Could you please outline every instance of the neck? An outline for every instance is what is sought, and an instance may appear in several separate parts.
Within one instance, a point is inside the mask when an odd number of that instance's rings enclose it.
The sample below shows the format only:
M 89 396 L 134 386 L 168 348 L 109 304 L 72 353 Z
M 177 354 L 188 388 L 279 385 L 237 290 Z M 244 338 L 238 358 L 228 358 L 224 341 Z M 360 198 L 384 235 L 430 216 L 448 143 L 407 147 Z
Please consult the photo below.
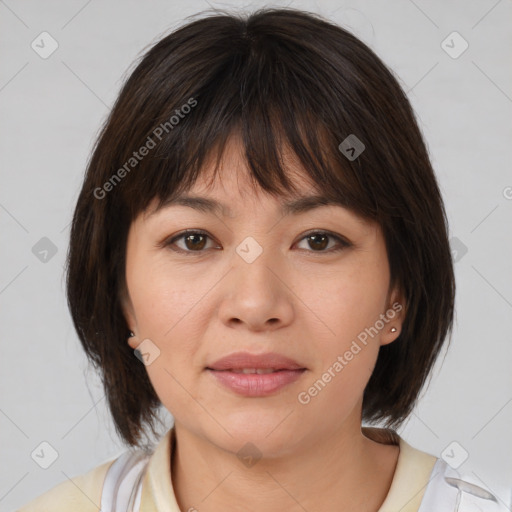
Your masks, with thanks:
M 225 450 L 190 431 L 180 424 L 175 422 L 176 442 L 172 460 L 171 470 L 174 492 L 181 510 L 188 511 L 214 512 L 228 510 L 238 503 L 249 503 L 252 510 L 279 511 L 332 510 L 334 503 L 337 510 L 357 510 L 361 512 L 377 512 L 389 491 L 398 458 L 398 446 L 378 443 L 364 436 L 359 425 L 357 429 L 342 428 L 335 431 L 332 436 L 325 436 L 312 442 L 304 442 L 300 449 L 279 457 L 263 457 L 255 463 L 248 458 L 244 465 L 234 453 Z

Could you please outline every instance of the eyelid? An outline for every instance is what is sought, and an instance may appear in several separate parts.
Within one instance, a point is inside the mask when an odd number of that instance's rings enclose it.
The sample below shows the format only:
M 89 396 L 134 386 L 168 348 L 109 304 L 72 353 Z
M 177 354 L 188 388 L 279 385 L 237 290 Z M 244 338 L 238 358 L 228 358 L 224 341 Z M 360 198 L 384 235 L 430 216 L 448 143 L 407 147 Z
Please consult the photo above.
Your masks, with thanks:
M 323 255 L 328 255 L 340 252 L 349 248 L 354 245 L 347 239 L 341 235 L 340 235 L 328 230 L 315 228 L 307 231 L 299 236 L 298 240 L 292 245 L 295 245 L 305 239 L 309 236 L 315 234 L 325 235 L 337 241 L 337 246 L 332 247 L 328 250 L 318 251 L 304 249 L 300 249 L 300 250 L 319 257 Z
M 325 229 L 315 228 L 309 230 L 301 235 L 293 244 L 294 245 L 311 235 L 316 234 L 326 235 L 336 240 L 339 246 L 328 250 L 321 251 L 305 250 L 306 252 L 318 255 L 334 253 L 352 246 L 353 244 L 347 239 L 341 235 L 335 233 Z M 207 231 L 200 229 L 189 228 L 164 239 L 163 241 L 157 244 L 157 247 L 162 248 L 169 247 L 178 240 L 190 234 L 204 235 L 211 240 L 215 241 L 214 237 L 210 235 Z M 180 248 L 171 248 L 171 250 L 180 253 L 184 253 L 188 255 L 193 254 L 202 254 L 206 252 L 206 250 L 196 251 L 185 250 Z

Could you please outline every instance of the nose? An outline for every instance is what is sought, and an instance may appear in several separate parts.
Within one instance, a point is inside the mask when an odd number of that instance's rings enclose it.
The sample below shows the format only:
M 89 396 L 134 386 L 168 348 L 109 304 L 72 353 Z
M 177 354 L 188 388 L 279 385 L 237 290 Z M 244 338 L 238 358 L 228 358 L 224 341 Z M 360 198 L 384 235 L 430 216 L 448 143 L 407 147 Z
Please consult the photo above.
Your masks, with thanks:
M 230 327 L 245 328 L 253 332 L 272 331 L 283 327 L 291 323 L 294 315 L 293 300 L 294 295 L 291 288 L 289 273 L 285 269 L 284 262 L 278 261 L 278 257 L 270 250 L 263 250 L 257 258 L 251 262 L 235 252 L 231 269 L 221 283 L 221 301 L 219 309 L 219 314 L 221 321 Z

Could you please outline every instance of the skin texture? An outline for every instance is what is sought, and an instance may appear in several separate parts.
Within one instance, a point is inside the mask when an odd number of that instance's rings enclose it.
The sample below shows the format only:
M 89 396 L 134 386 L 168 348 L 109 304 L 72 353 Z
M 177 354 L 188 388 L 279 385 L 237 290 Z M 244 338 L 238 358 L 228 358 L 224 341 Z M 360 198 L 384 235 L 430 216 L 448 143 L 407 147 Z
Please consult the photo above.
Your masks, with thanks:
M 260 511 L 303 510 L 344 510 L 377 511 L 389 490 L 397 460 L 399 447 L 380 444 L 365 437 L 361 431 L 362 394 L 373 370 L 380 346 L 394 341 L 400 333 L 405 308 L 391 319 L 306 406 L 298 402 L 297 395 L 311 386 L 349 348 L 359 333 L 370 327 L 397 302 L 403 304 L 397 290 L 389 290 L 390 274 L 384 239 L 380 227 L 337 205 L 322 206 L 298 215 L 283 216 L 280 212 L 280 199 L 252 187 L 237 138 L 226 147 L 219 177 L 209 186 L 209 167 L 187 194 L 213 198 L 230 207 L 232 216 L 200 212 L 185 206 L 173 205 L 150 217 L 156 201 L 132 223 L 128 236 L 126 274 L 128 294 L 123 305 L 128 324 L 135 336 L 127 341 L 133 349 L 148 337 L 161 353 L 146 369 L 159 398 L 175 419 L 177 449 L 172 465 L 173 485 L 181 510 L 217 511 L 231 509 Z M 221 386 L 205 368 L 207 364 L 240 349 L 257 354 L 273 351 L 292 358 L 308 369 L 298 380 L 269 397 L 242 397 Z M 334 253 L 329 250 L 340 246 L 336 238 L 328 238 L 324 248 L 309 242 L 304 233 L 311 231 L 330 231 L 347 239 L 351 245 Z M 174 252 L 171 247 L 158 245 L 186 229 L 205 230 L 208 238 L 187 244 L 184 237 L 173 244 L 189 254 Z M 319 191 L 306 178 L 291 154 L 284 160 L 304 196 Z M 264 249 L 260 256 L 249 264 L 237 254 L 236 247 L 249 235 Z M 262 458 L 250 468 L 241 463 L 236 453 L 249 441 L 262 453 Z

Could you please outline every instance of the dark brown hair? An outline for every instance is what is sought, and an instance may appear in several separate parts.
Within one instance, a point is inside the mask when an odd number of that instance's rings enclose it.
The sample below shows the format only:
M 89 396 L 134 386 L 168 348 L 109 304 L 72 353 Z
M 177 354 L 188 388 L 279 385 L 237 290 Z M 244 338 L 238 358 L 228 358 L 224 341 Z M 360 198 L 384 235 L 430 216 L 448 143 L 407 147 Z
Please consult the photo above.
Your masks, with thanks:
M 295 189 L 282 165 L 282 151 L 289 148 L 324 194 L 363 217 L 377 221 L 384 232 L 392 282 L 401 288 L 407 312 L 398 340 L 381 347 L 376 366 L 363 395 L 363 421 L 397 427 L 409 416 L 446 338 L 452 329 L 455 286 L 445 210 L 429 157 L 410 103 L 395 77 L 374 52 L 351 33 L 313 13 L 290 9 L 265 8 L 248 15 L 218 11 L 196 19 L 167 35 L 145 53 L 127 79 L 96 141 L 73 217 L 67 263 L 67 298 L 76 331 L 89 359 L 100 370 L 116 430 L 128 445 L 141 446 L 141 435 L 154 426 L 160 404 L 144 367 L 127 343 L 128 327 L 120 305 L 125 288 L 125 258 L 127 235 L 131 222 L 157 197 L 160 202 L 192 186 L 208 158 L 216 153 L 218 164 L 230 135 L 241 135 L 252 180 L 268 193 L 279 195 Z M 366 147 L 358 157 L 349 159 L 340 143 L 354 134 Z

